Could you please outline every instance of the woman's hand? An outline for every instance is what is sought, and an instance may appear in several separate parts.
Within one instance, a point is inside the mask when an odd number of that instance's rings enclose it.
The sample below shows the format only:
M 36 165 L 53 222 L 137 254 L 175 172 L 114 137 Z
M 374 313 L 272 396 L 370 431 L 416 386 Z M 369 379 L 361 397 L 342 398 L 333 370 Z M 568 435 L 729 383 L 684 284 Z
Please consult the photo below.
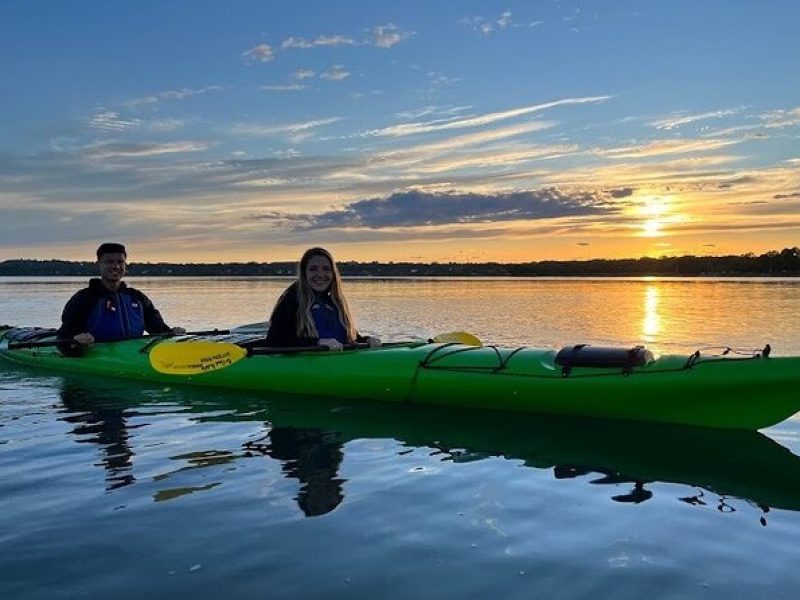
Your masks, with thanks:
M 367 336 L 364 338 L 364 342 L 367 343 L 370 348 L 374 348 L 379 347 L 382 345 L 380 338 L 373 336 Z
M 329 348 L 329 350 L 335 351 L 339 351 L 343 350 L 343 344 L 337 340 L 333 338 L 323 338 L 318 341 L 318 345 L 325 346 Z

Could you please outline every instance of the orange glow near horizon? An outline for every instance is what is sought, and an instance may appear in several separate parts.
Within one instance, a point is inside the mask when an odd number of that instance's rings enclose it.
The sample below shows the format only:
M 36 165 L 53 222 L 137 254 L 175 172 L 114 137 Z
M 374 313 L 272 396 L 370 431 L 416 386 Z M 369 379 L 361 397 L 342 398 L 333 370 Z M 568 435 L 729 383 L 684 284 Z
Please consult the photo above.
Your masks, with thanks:
M 388 227 L 379 230 L 357 229 L 345 231 L 326 228 L 305 231 L 295 235 L 281 229 L 273 238 L 272 230 L 254 221 L 245 229 L 225 220 L 215 226 L 216 234 L 197 234 L 188 229 L 174 229 L 170 237 L 154 234 L 135 221 L 126 221 L 125 233 L 67 242 L 54 242 L 0 249 L 0 261 L 18 259 L 93 261 L 96 246 L 107 237 L 118 237 L 128 247 L 132 263 L 164 262 L 187 263 L 260 262 L 296 262 L 308 246 L 323 246 L 329 249 L 338 261 L 444 263 L 520 263 L 540 261 L 575 261 L 599 259 L 634 259 L 642 257 L 759 254 L 797 246 L 800 238 L 800 217 L 795 217 L 792 199 L 776 200 L 786 211 L 777 218 L 775 229 L 760 216 L 767 204 L 758 200 L 762 195 L 732 193 L 726 189 L 715 192 L 663 190 L 651 185 L 646 191 L 619 199 L 616 210 L 609 214 L 507 221 Z M 226 211 L 226 218 L 236 211 Z

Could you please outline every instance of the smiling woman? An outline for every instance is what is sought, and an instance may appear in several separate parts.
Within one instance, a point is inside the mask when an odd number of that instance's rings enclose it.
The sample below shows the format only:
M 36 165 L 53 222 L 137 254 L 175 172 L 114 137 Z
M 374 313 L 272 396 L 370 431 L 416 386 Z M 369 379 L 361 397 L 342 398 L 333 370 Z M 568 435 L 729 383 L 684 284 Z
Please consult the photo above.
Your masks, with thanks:
M 372 346 L 381 345 L 378 338 L 359 335 L 342 288 L 341 276 L 332 255 L 324 248 L 314 247 L 304 253 L 298 266 L 297 279 L 280 297 L 270 317 L 270 326 L 267 336 L 267 344 L 271 346 L 325 346 L 332 350 L 342 350 L 345 344 L 364 342 Z

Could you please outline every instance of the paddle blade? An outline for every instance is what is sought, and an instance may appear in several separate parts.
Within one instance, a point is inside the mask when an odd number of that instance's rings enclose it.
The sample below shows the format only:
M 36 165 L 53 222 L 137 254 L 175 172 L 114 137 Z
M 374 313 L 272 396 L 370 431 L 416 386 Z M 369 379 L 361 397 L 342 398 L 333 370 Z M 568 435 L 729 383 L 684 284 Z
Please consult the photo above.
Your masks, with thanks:
M 474 335 L 467 332 L 458 331 L 456 332 L 451 332 L 439 334 L 434 337 L 433 341 L 437 343 L 455 343 L 472 346 L 482 346 L 481 340 Z
M 243 348 L 234 344 L 209 341 L 199 341 L 195 342 L 175 343 L 164 343 L 156 345 L 149 353 L 150 364 L 157 372 L 176 375 L 196 375 L 226 368 L 247 356 L 247 351 Z

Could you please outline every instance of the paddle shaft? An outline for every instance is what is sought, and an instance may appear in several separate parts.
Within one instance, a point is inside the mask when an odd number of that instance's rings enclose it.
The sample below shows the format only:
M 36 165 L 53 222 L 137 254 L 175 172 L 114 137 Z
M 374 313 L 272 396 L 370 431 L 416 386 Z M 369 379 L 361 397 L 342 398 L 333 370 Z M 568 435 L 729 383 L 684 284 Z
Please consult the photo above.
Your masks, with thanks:
M 37 342 L 9 342 L 8 349 L 19 349 L 49 347 L 70 344 L 78 345 L 76 341 L 70 337 L 66 339 L 60 339 Z M 175 335 L 170 332 L 167 333 L 137 336 L 120 340 L 113 340 L 94 342 L 94 344 L 102 344 L 111 343 L 128 340 L 151 339 L 160 339 Z M 223 335 L 231 332 L 228 330 L 221 330 L 215 329 L 206 331 L 188 332 L 179 335 L 192 335 L 196 336 L 205 335 Z
M 248 355 L 262 355 L 285 354 L 289 354 L 305 352 L 311 352 L 330 351 L 329 347 L 322 345 L 315 345 L 313 346 L 270 347 L 252 347 L 248 349 Z M 343 350 L 362 349 L 369 348 L 369 345 L 365 343 L 360 343 L 356 344 L 350 344 L 344 345 Z

